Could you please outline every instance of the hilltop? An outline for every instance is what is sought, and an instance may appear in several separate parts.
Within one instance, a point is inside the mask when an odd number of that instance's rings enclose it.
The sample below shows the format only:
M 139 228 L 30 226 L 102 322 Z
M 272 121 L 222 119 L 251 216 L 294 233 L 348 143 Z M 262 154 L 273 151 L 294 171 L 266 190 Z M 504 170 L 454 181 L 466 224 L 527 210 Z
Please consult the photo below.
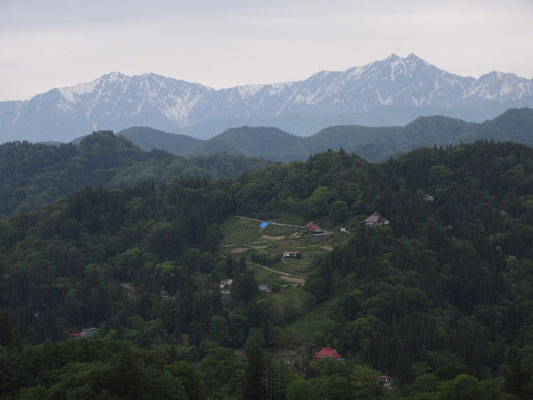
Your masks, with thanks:
M 144 183 L 158 184 L 172 181 L 178 177 L 235 177 L 247 170 L 267 166 L 268 162 L 263 159 L 242 157 L 226 154 L 205 155 L 186 159 L 161 150 L 142 151 L 124 136 L 116 135 L 109 131 L 102 131 L 81 138 L 78 145 L 70 144 L 49 145 L 24 142 L 3 143 L 0 147 L 0 214 L 9 214 L 46 204 L 85 187 L 95 187 L 118 188 L 131 187 Z M 132 135 L 137 140 L 140 135 Z

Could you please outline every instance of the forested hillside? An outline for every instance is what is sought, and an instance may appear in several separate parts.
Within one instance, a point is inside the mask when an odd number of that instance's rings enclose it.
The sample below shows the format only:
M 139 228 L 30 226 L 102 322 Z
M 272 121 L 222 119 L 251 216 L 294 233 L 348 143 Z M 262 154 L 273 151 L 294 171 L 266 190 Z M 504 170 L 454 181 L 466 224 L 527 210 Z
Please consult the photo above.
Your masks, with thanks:
M 470 142 L 483 139 L 499 141 L 511 141 L 533 145 L 533 110 L 529 108 L 520 109 L 511 109 L 493 119 L 480 124 L 466 122 L 461 120 L 439 116 L 420 117 L 403 127 L 370 127 L 349 125 L 328 127 L 312 136 L 302 139 L 272 159 L 284 161 L 299 160 L 305 160 L 309 154 L 325 151 L 329 148 L 335 150 L 342 148 L 346 151 L 355 153 L 370 161 L 380 162 L 423 146 L 444 146 Z
M 186 153 L 192 148 L 202 143 L 203 141 L 190 136 L 170 133 L 165 132 L 147 127 L 132 127 L 118 132 L 118 135 L 124 136 L 143 151 L 149 151 L 157 149 L 161 149 L 176 155 L 182 155 Z
M 373 127 L 353 125 L 339 125 L 327 127 L 310 136 L 301 138 L 273 127 L 255 127 L 245 126 L 229 129 L 204 142 L 185 135 L 168 134 L 148 128 L 134 128 L 124 131 L 124 134 L 143 150 L 158 148 L 179 155 L 191 156 L 218 153 L 225 153 L 242 156 L 257 156 L 276 161 L 305 161 L 310 155 L 331 149 L 337 151 L 343 148 L 346 152 L 354 153 L 369 161 L 382 162 L 391 157 L 396 157 L 423 146 L 443 146 L 470 143 L 479 140 L 511 141 L 533 145 L 533 109 L 525 108 L 508 110 L 496 118 L 478 124 L 436 115 L 418 118 L 403 126 L 391 126 Z
M 254 155 L 263 157 L 269 159 L 277 159 L 277 155 L 281 153 L 286 149 L 301 139 L 298 137 L 273 127 L 252 127 L 244 126 L 239 128 L 231 128 L 216 136 L 196 146 L 189 151 L 187 155 L 201 155 L 225 152 L 232 154 L 245 155 Z
M 234 177 L 251 168 L 259 168 L 269 164 L 264 159 L 240 157 L 226 154 L 215 154 L 185 159 L 161 150 L 155 150 L 145 153 L 125 138 L 108 131 L 97 132 L 82 139 L 78 146 L 71 144 L 64 144 L 57 146 L 16 142 L 0 144 L 0 214 L 9 214 L 22 210 L 28 210 L 40 205 L 59 199 L 67 194 L 85 187 L 100 187 L 117 188 L 132 187 L 145 182 L 159 183 L 173 181 L 177 176 Z
M 423 148 L 382 164 L 372 164 L 350 153 L 330 151 L 312 156 L 306 162 L 280 163 L 227 180 L 183 179 L 157 186 L 150 183 L 124 190 L 86 189 L 47 206 L 0 221 L 0 399 L 61 398 L 288 399 L 532 399 L 533 329 L 533 150 L 522 144 L 480 142 L 445 148 Z M 230 214 L 281 222 L 277 229 L 287 229 L 283 236 L 248 219 L 251 231 L 240 231 L 228 224 Z M 304 253 L 301 260 L 281 261 L 275 258 L 281 241 Z M 324 347 L 334 347 L 346 361 L 314 359 L 314 353 Z M 272 293 L 258 291 L 258 285 L 278 270 L 287 275 L 272 287 Z M 391 223 L 381 226 L 368 226 L 361 222 L 377 211 Z M 100 330 L 89 338 L 67 339 L 68 335 L 93 326 Z M 303 227 L 310 219 L 326 230 L 321 234 L 306 233 Z M 392 376 L 392 389 L 377 383 L 379 376 Z M 230 278 L 235 280 L 229 289 L 219 281 Z M 233 234 L 236 243 L 221 243 Z

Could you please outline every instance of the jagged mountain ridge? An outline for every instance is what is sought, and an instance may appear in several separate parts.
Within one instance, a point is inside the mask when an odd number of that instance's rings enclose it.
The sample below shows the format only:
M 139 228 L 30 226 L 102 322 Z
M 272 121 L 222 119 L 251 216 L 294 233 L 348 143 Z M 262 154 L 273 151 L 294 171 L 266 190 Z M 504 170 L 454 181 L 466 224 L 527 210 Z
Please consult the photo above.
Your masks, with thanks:
M 486 74 L 477 79 L 451 74 L 430 64 L 413 54 L 403 58 L 394 54 L 385 59 L 342 71 L 321 71 L 302 81 L 260 85 L 244 85 L 218 90 L 198 84 L 152 74 L 129 76 L 116 72 L 105 75 L 92 82 L 51 90 L 26 101 L 0 102 L 0 140 L 28 139 L 33 141 L 44 140 L 58 140 L 67 141 L 96 129 L 112 129 L 116 131 L 133 126 L 147 126 L 166 131 L 175 131 L 179 128 L 212 120 L 248 118 L 256 119 L 275 118 L 286 115 L 297 115 L 311 118 L 369 112 L 386 106 L 450 109 L 491 106 L 533 98 L 533 80 L 498 72 Z M 222 130 L 209 133 L 205 137 L 215 136 Z

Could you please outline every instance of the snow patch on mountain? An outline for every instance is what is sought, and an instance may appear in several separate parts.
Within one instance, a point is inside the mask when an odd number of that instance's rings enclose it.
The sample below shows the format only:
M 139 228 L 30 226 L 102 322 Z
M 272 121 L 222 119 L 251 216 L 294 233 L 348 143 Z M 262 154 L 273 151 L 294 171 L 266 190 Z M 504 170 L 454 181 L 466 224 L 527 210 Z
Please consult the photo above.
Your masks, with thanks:
M 435 107 L 455 108 L 462 107 L 478 107 L 523 99 L 533 95 L 533 81 L 511 74 L 491 72 L 477 79 L 451 74 L 430 64 L 411 53 L 405 59 L 393 54 L 385 59 L 339 71 L 321 71 L 301 81 L 259 85 L 244 85 L 218 90 L 195 83 L 191 83 L 150 73 L 131 77 L 114 71 L 91 82 L 51 90 L 24 102 L 0 102 L 0 128 L 22 135 L 38 128 L 44 134 L 64 130 L 63 135 L 79 135 L 96 126 L 116 130 L 135 125 L 151 126 L 158 129 L 172 131 L 179 127 L 214 119 L 271 118 L 285 114 L 317 117 L 368 112 L 384 106 Z
M 255 95 L 265 87 L 265 85 L 241 85 L 243 86 L 238 86 L 237 89 L 242 99 L 246 99 L 247 97 Z

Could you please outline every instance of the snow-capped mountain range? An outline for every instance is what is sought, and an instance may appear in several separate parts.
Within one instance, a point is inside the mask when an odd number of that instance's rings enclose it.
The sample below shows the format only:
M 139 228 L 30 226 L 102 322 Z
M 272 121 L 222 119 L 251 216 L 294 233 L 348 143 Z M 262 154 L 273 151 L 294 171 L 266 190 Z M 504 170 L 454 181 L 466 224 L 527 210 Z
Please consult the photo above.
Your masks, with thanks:
M 329 124 L 335 123 L 337 116 L 370 113 L 390 107 L 397 107 L 427 114 L 427 110 L 460 110 L 477 109 L 521 102 L 533 106 L 533 79 L 525 79 L 509 73 L 491 72 L 478 79 L 451 74 L 430 64 L 413 54 L 403 58 L 393 54 L 386 59 L 341 71 L 321 71 L 302 81 L 260 85 L 245 85 L 218 90 L 198 84 L 152 74 L 129 76 L 116 72 L 105 75 L 92 82 L 54 89 L 25 101 L 0 101 L 0 141 L 27 139 L 31 141 L 57 140 L 68 141 L 97 129 L 112 129 L 116 131 L 133 126 L 147 126 L 176 133 L 180 128 L 202 123 L 212 131 L 201 134 L 204 138 L 218 134 L 227 127 L 229 121 L 246 121 L 251 125 L 269 121 L 269 125 L 276 125 L 275 120 L 291 114 L 306 119 L 325 118 Z M 216 121 L 226 121 L 218 132 Z M 494 113 L 502 112 L 501 107 Z

